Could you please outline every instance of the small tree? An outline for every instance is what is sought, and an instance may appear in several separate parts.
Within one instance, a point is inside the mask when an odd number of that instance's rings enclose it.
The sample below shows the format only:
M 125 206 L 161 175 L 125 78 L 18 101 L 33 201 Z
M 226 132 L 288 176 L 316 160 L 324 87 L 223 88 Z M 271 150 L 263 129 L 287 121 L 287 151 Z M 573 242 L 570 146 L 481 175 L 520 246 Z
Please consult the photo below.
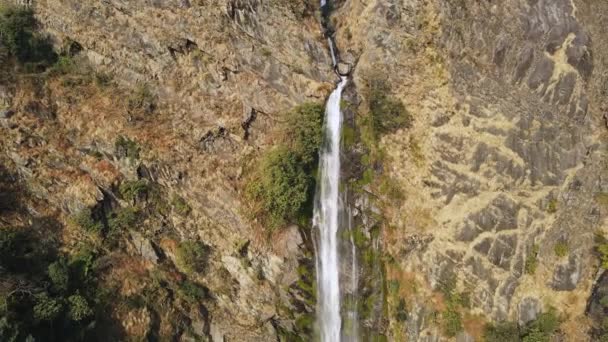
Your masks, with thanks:
M 69 308 L 69 316 L 72 320 L 77 321 L 81 321 L 91 316 L 93 312 L 85 298 L 78 294 L 74 294 L 68 298 Z
M 64 258 L 59 259 L 59 260 L 52 263 L 48 267 L 48 275 L 55 289 L 63 292 L 68 290 L 69 284 L 69 268 Z
M 314 103 L 306 103 L 297 107 L 290 112 L 288 116 L 286 140 L 291 151 L 300 158 L 301 162 L 306 165 L 310 165 L 317 159 L 319 149 L 323 142 L 323 119 L 324 109 L 322 105 Z
M 261 208 L 258 212 L 262 214 L 265 218 L 265 222 L 271 230 L 278 227 L 289 221 L 295 221 L 307 202 L 313 181 L 311 177 L 306 173 L 296 155 L 290 151 L 284 148 L 278 148 L 268 153 L 265 157 L 258 172 L 258 177 L 249 184 L 248 191 L 251 198 L 259 204 Z
M 36 296 L 36 303 L 33 309 L 35 319 L 41 321 L 52 321 L 56 319 L 63 310 L 63 305 L 60 300 L 53 298 L 49 297 L 46 292 Z
M 51 64 L 56 60 L 57 56 L 53 51 L 52 46 L 48 40 L 35 32 L 36 22 L 32 10 L 20 7 L 0 5 L 0 40 L 7 48 L 9 53 L 17 58 L 20 62 L 24 63 L 29 62 Z

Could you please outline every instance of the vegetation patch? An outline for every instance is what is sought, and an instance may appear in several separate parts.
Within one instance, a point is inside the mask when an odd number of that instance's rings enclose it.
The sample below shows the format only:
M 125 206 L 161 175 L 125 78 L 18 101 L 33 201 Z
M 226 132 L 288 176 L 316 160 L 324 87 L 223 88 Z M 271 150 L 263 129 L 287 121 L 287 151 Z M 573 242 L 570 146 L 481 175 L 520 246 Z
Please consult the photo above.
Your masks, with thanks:
M 48 37 L 36 32 L 37 22 L 31 9 L 19 6 L 9 6 L 0 4 L 0 41 L 6 48 L 10 56 L 15 57 L 19 63 L 26 64 L 32 69 L 45 68 L 51 65 L 57 60 L 57 56 Z
M 134 160 L 138 159 L 140 154 L 140 148 L 136 142 L 130 139 L 123 136 L 118 136 L 115 141 L 115 154 L 119 157 L 130 158 L 128 159 Z
M 180 243 L 176 251 L 177 264 L 188 273 L 199 273 L 204 271 L 206 267 L 209 254 L 209 247 L 199 241 L 185 241 Z
M 290 222 L 296 222 L 310 219 L 315 182 L 314 176 L 317 166 L 319 148 L 323 140 L 323 106 L 315 104 L 303 104 L 290 112 L 285 127 L 277 145 L 265 154 L 247 185 L 246 192 L 252 203 L 254 217 L 259 218 L 271 230 L 282 226 Z
M 601 267 L 604 268 L 608 268 L 608 239 L 601 233 L 597 233 L 595 237 L 596 247 L 596 251 L 600 260 Z
M 185 199 L 178 195 L 174 195 L 172 199 L 171 203 L 176 212 L 180 215 L 184 216 L 188 215 L 191 211 L 192 210 L 191 208 Z
M 486 342 L 516 342 L 520 341 L 527 342 L 547 342 L 552 341 L 552 339 L 558 331 L 560 323 L 560 319 L 557 314 L 554 308 L 551 308 L 546 312 L 539 314 L 537 318 L 524 326 L 519 326 L 515 323 L 511 322 L 501 322 L 494 324 L 487 324 L 484 333 L 484 338 Z
M 524 268 L 526 273 L 532 275 L 535 273 L 538 265 L 538 260 L 539 246 L 535 244 L 528 253 L 526 257 L 525 264 Z
M 562 258 L 568 255 L 569 251 L 569 247 L 567 243 L 563 241 L 559 241 L 561 242 L 556 243 L 554 247 L 554 252 L 556 256 Z

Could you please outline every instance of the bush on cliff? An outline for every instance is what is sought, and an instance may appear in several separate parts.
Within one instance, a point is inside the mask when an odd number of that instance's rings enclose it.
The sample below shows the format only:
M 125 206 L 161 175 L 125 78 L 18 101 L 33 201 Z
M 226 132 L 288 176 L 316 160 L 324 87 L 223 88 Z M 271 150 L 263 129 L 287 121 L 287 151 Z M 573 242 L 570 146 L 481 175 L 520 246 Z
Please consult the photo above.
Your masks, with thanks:
M 257 217 L 271 230 L 291 222 L 295 222 L 304 217 L 309 217 L 315 183 L 314 174 L 317 169 L 319 149 L 323 141 L 323 106 L 319 104 L 306 103 L 295 108 L 289 113 L 277 145 L 266 153 L 258 165 L 247 186 L 246 192 L 253 205 L 253 214 Z
M 176 252 L 177 264 L 188 273 L 204 272 L 206 266 L 209 253 L 209 247 L 198 241 L 184 241 L 179 244 Z
M 312 178 L 304 169 L 300 160 L 296 154 L 283 147 L 273 149 L 267 154 L 262 161 L 257 179 L 248 185 L 248 193 L 259 205 L 257 212 L 263 215 L 265 223 L 271 228 L 275 228 L 296 219 L 305 204 L 308 200 L 310 191 L 313 183 Z
M 393 132 L 401 128 L 410 128 L 412 125 L 412 117 L 401 101 L 391 96 L 391 90 L 384 76 L 372 74 L 368 77 L 367 84 L 367 88 L 365 93 L 368 103 L 369 115 L 363 124 L 370 130 L 371 139 L 376 140 L 382 135 Z
M 15 6 L 0 5 L 0 40 L 7 49 L 9 54 L 13 56 L 21 63 L 30 63 L 41 64 L 45 66 L 51 65 L 57 60 L 57 56 L 53 50 L 52 46 L 47 38 L 36 32 L 36 21 L 33 10 Z

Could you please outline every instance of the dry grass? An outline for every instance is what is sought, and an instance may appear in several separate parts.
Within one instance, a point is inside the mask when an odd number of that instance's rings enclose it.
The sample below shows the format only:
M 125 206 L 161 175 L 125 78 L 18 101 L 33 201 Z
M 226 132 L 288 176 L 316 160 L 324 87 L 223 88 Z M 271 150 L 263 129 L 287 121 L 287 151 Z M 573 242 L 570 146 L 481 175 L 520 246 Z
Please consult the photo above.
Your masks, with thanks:
M 486 323 L 486 322 L 483 316 L 466 313 L 463 318 L 463 325 L 464 329 L 468 334 L 472 336 L 475 341 L 484 341 L 482 339 Z

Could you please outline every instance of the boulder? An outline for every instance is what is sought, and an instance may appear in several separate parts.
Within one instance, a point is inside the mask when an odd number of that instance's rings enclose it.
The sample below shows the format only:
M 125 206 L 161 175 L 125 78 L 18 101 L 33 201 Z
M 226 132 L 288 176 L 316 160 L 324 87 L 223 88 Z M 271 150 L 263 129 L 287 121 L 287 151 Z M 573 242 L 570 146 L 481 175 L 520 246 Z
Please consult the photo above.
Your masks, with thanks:
M 339 62 L 336 67 L 336 69 L 337 73 L 341 76 L 347 76 L 350 74 L 351 70 L 351 65 L 347 63 L 341 62 Z
M 526 297 L 521 300 L 518 307 L 518 322 L 520 326 L 523 326 L 529 322 L 535 320 L 540 312 L 542 308 L 537 298 L 530 297 Z
M 10 109 L 2 109 L 4 110 L 0 110 L 0 119 L 7 119 L 11 117 L 14 113 L 14 111 Z
M 130 233 L 132 241 L 137 251 L 144 259 L 153 263 L 157 264 L 160 258 L 152 242 L 139 233 L 132 230 Z
M 577 256 L 571 255 L 567 263 L 558 265 L 554 272 L 551 286 L 557 291 L 571 291 L 575 289 L 581 277 L 582 273 L 582 267 L 580 259 Z

